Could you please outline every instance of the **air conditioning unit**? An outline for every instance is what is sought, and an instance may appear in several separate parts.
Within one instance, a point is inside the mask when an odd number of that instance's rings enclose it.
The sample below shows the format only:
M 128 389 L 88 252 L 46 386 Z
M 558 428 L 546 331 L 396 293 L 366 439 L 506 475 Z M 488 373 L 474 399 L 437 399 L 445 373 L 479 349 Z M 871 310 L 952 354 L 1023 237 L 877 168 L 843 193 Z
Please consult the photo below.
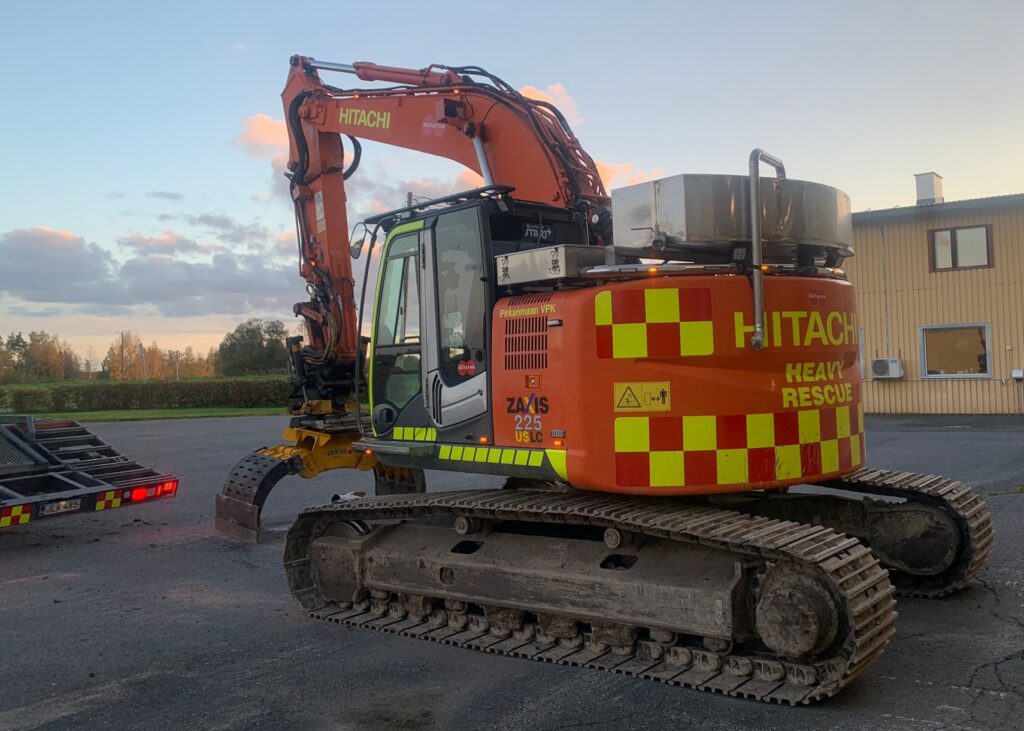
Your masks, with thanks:
M 873 380 L 888 379 L 900 379 L 904 377 L 904 373 L 902 360 L 898 358 L 877 358 L 871 360 L 871 372 Z

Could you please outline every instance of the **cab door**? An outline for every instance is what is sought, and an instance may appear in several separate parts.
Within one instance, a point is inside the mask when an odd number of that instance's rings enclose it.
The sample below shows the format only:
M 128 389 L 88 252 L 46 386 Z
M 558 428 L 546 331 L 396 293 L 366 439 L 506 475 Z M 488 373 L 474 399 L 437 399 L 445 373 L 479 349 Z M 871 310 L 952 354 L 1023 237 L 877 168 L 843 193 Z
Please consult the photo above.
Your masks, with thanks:
M 370 380 L 371 419 L 374 433 L 379 436 L 390 430 L 407 411 L 419 411 L 418 419 L 413 413 L 401 420 L 423 423 L 421 391 L 422 373 L 422 353 L 420 320 L 421 304 L 420 230 L 395 230 L 385 243 L 379 277 L 373 326 Z
M 425 408 L 436 427 L 447 427 L 463 423 L 487 414 L 489 403 L 487 368 L 488 360 L 487 342 L 489 321 L 487 290 L 489 271 L 484 260 L 483 228 L 480 207 L 471 207 L 439 215 L 424 233 L 423 262 L 423 329 L 427 339 L 423 349 L 424 369 L 423 395 Z

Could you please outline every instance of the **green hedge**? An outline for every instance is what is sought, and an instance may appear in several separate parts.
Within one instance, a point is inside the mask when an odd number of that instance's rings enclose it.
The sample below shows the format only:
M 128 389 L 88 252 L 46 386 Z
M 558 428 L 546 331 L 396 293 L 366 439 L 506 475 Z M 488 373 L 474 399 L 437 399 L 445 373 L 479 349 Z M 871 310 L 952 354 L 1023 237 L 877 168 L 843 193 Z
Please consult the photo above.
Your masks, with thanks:
M 190 381 L 112 382 L 22 388 L 0 391 L 0 404 L 17 413 L 104 411 L 113 410 L 229 407 L 233 408 L 286 406 L 291 387 L 283 380 L 212 379 Z

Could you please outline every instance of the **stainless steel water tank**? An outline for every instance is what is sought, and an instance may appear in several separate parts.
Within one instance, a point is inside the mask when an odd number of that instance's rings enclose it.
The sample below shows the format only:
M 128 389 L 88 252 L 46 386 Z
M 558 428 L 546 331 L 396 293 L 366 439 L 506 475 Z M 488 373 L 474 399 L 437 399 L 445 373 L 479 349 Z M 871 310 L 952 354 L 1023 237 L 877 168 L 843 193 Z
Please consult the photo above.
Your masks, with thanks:
M 705 249 L 710 254 L 717 250 L 730 248 L 736 242 L 750 241 L 752 237 L 749 212 L 749 178 L 745 176 L 682 174 L 612 190 L 613 232 L 616 248 L 663 251 L 668 257 L 674 250 L 691 253 Z M 795 255 L 795 244 L 811 244 L 835 250 L 843 257 L 852 255 L 852 225 L 850 200 L 847 194 L 833 187 L 811 182 L 789 179 L 761 178 L 762 234 L 766 258 Z

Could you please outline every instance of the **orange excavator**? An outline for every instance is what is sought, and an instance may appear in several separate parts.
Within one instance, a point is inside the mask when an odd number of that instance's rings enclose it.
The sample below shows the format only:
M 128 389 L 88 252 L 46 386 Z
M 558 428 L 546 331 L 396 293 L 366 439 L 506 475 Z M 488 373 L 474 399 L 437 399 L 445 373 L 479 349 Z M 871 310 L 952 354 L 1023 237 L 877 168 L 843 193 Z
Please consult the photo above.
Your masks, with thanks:
M 849 198 L 832 187 L 788 178 L 782 161 L 758 149 L 750 153 L 748 175 L 679 175 L 606 192 L 594 163 L 554 105 L 528 98 L 480 67 L 391 68 L 368 63 L 340 64 L 295 56 L 283 95 L 290 146 L 289 176 L 298 226 L 300 265 L 311 299 L 296 306 L 310 340 L 290 339 L 293 416 L 282 445 L 258 450 L 236 464 L 217 502 L 217 526 L 229 535 L 257 541 L 261 506 L 280 478 L 346 468 L 374 471 L 377 496 L 347 495 L 301 513 L 287 534 L 284 565 L 293 595 L 315 618 L 501 654 L 595 668 L 763 701 L 806 703 L 833 695 L 878 658 L 894 632 L 896 594 L 937 597 L 963 587 L 987 560 L 993 541 L 988 508 L 966 485 L 943 478 L 866 467 L 855 292 L 840 267 L 853 252 Z M 363 138 L 453 159 L 482 176 L 482 187 L 367 218 L 349 235 L 345 187 L 359 166 Z M 425 491 L 424 469 L 505 476 L 503 490 Z M 349 89 L 324 84 L 319 72 L 338 72 L 391 86 Z M 370 258 L 380 260 L 366 338 L 361 337 Z M 357 293 L 351 263 L 366 250 L 366 277 Z

